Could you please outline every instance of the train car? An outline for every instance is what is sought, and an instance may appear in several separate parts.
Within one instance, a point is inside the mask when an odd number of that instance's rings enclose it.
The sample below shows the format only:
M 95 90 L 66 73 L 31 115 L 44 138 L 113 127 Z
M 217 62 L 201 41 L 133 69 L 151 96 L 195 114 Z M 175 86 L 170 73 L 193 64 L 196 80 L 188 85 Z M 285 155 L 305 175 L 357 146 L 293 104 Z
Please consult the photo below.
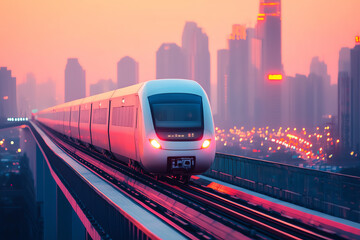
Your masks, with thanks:
M 194 174 L 201 174 L 210 168 L 215 156 L 215 138 L 212 114 L 207 95 L 198 83 L 191 80 L 165 79 L 163 80 L 154 80 L 90 97 L 70 102 L 41 111 L 35 117 L 39 122 L 76 141 L 93 147 L 126 162 L 131 166 L 156 175 L 168 175 L 187 180 Z

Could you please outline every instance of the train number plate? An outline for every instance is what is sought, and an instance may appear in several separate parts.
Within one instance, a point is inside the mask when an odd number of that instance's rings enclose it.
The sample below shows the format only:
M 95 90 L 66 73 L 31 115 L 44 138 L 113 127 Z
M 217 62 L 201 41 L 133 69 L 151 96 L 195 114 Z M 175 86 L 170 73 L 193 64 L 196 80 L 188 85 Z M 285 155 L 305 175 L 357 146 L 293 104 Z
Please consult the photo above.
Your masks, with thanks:
M 168 164 L 169 170 L 189 170 L 195 167 L 195 157 L 168 157 Z

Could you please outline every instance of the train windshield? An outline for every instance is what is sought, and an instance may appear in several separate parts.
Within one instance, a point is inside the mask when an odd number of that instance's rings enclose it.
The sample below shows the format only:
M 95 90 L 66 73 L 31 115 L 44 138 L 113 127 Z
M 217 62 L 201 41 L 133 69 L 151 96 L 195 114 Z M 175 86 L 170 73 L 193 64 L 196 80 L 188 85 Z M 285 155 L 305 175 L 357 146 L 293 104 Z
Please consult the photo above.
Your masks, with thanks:
M 159 138 L 163 140 L 180 141 L 191 141 L 198 140 L 202 138 L 204 126 L 203 117 L 202 100 L 200 96 L 192 94 L 174 93 L 170 94 L 159 94 L 148 97 L 149 101 L 155 130 Z

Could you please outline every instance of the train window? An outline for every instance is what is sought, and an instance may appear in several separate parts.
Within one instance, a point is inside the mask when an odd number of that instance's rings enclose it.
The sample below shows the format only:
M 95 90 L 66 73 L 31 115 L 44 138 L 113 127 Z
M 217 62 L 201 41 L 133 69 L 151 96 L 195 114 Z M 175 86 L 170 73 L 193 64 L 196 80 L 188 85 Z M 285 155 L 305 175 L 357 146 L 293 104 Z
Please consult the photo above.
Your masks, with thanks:
M 69 122 L 70 120 L 70 109 L 69 111 L 65 111 L 63 112 L 64 114 L 64 120 L 65 122 Z
M 202 138 L 204 128 L 203 117 L 202 100 L 200 96 L 192 94 L 176 93 L 172 94 L 159 94 L 148 97 L 149 101 L 155 130 L 159 138 L 163 140 L 184 141 L 198 140 Z
M 80 113 L 80 123 L 89 123 L 89 110 L 81 110 Z
M 63 121 L 63 112 L 57 112 L 57 120 L 62 121 Z
M 97 109 L 94 109 L 93 111 L 92 122 L 95 124 L 106 124 L 107 120 L 107 108 L 101 108 Z
M 79 111 L 72 111 L 71 114 L 71 122 L 78 122 Z
M 152 105 L 153 113 L 153 117 L 155 121 L 156 126 L 161 128 L 162 127 L 182 127 L 180 128 L 189 127 L 201 127 L 202 122 L 201 115 L 200 109 L 201 110 L 200 104 L 192 103 L 159 103 Z
M 133 127 L 134 123 L 134 106 L 125 106 L 123 107 L 116 107 L 112 108 L 112 125 L 116 126 L 129 127 Z

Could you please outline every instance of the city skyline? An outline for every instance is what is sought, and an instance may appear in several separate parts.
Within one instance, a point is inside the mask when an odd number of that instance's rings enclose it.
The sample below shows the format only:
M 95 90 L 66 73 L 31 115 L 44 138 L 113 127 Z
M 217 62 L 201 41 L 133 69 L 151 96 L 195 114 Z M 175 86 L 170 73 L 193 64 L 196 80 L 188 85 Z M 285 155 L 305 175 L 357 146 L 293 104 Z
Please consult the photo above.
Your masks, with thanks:
M 227 35 L 233 24 L 244 24 L 248 27 L 254 27 L 258 10 L 258 0 L 250 3 L 243 1 L 227 1 L 220 6 L 213 2 L 199 1 L 195 3 L 186 2 L 180 3 L 162 3 L 161 9 L 155 9 L 156 3 L 151 4 L 145 3 L 139 10 L 132 2 L 120 7 L 129 12 L 135 13 L 138 20 L 131 22 L 131 14 L 124 14 L 121 18 L 115 10 L 119 10 L 120 4 L 108 2 L 102 4 L 92 1 L 86 4 L 83 13 L 78 12 L 82 4 L 75 2 L 72 9 L 68 9 L 68 2 L 52 4 L 47 2 L 25 3 L 14 1 L 5 3 L 0 12 L 0 27 L 7 30 L 8 35 L 0 40 L 0 49 L 2 53 L 0 60 L 0 65 L 12 69 L 13 74 L 18 80 L 18 84 L 25 82 L 27 73 L 32 72 L 40 84 L 51 77 L 57 83 L 57 94 L 62 96 L 64 87 L 63 78 L 63 70 L 68 57 L 77 57 L 87 72 L 87 87 L 101 79 L 111 78 L 116 80 L 116 63 L 118 59 L 126 55 L 132 56 L 141 64 L 139 82 L 155 78 L 155 54 L 158 47 L 164 42 L 173 42 L 180 45 L 181 41 L 181 31 L 186 21 L 195 21 L 209 37 L 209 45 L 211 60 L 211 83 L 213 87 L 216 82 L 216 51 L 225 47 Z M 356 12 L 360 3 L 354 1 L 343 3 L 339 5 L 334 2 L 316 1 L 304 1 L 295 3 L 282 2 L 282 51 L 284 68 L 286 76 L 293 76 L 297 73 L 308 75 L 311 59 L 316 55 L 328 65 L 332 85 L 337 82 L 337 67 L 338 53 L 341 47 L 354 47 L 355 37 L 358 33 L 355 24 L 360 18 Z M 65 16 L 65 21 L 61 22 L 59 16 Z M 148 17 L 155 17 L 154 21 L 150 21 Z M 100 22 L 93 26 L 93 20 Z M 241 6 L 242 11 L 237 10 L 237 6 Z M 35 11 L 26 11 L 31 7 Z M 164 24 L 163 19 L 169 19 Z M 310 25 L 311 21 L 318 23 Z M 146 40 L 146 44 L 141 43 Z

